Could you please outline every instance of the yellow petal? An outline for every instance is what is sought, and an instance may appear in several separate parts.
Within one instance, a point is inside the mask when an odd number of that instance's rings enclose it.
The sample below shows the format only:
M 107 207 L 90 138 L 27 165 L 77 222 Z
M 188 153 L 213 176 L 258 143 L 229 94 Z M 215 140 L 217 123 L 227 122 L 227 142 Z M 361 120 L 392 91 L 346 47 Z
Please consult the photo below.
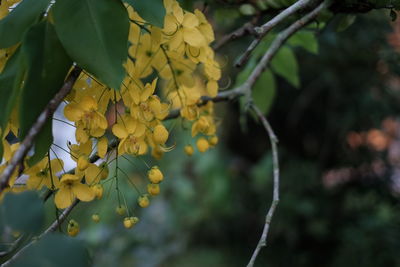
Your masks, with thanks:
M 176 32 L 171 38 L 168 44 L 169 44 L 169 49 L 173 51 L 173 50 L 177 50 L 182 44 L 184 40 L 183 37 L 183 31 L 181 30 L 177 30 Z M 166 69 L 168 69 L 167 67 Z
M 144 124 L 140 123 L 138 123 L 136 129 L 135 134 L 133 134 L 137 137 L 139 137 L 143 136 L 146 130 L 146 126 Z
M 64 109 L 64 114 L 67 119 L 74 122 L 78 121 L 82 118 L 83 112 L 83 111 L 78 105 L 74 103 L 69 103 L 71 104 L 66 105 Z
M 178 22 L 178 23 L 182 23 L 184 18 L 184 15 L 183 10 L 180 6 L 178 2 L 175 1 L 172 6 L 173 14 L 174 15 Z
M 93 110 L 97 110 L 97 103 L 93 97 L 89 96 L 84 96 L 80 102 L 79 105 L 82 109 L 86 111 Z
M 101 129 L 105 129 L 109 126 L 108 125 L 107 121 L 103 114 L 99 113 L 101 112 L 96 112 L 96 116 L 98 120 L 98 125 Z
M 95 195 L 88 185 L 79 183 L 74 183 L 73 187 L 72 185 L 72 190 L 76 197 L 82 201 L 90 201 L 94 199 Z
M 192 13 L 186 13 L 184 16 L 182 24 L 185 27 L 190 28 L 194 28 L 198 26 L 199 25 L 199 21 L 197 17 Z
M 126 129 L 123 125 L 119 124 L 115 124 L 112 128 L 112 130 L 113 134 L 119 138 L 120 139 L 126 138 L 128 135 L 128 133 Z
M 64 164 L 62 160 L 60 159 L 53 159 L 52 161 L 51 159 L 50 165 L 51 163 L 51 168 L 53 173 L 57 173 L 61 171 L 63 167 Z
M 90 139 L 86 142 L 82 143 L 79 147 L 79 149 L 82 155 L 83 154 L 90 155 L 92 151 L 92 141 Z
M 132 118 L 128 117 L 125 121 L 125 125 L 126 129 L 129 134 L 133 134 L 135 132 L 137 124 L 136 120 L 135 120 Z
M 74 197 L 72 191 L 67 187 L 63 187 L 65 188 L 61 188 L 55 195 L 54 201 L 58 209 L 64 209 L 70 206 L 72 203 L 74 199 Z
M 30 175 L 26 183 L 28 188 L 32 190 L 40 190 L 43 186 L 44 185 L 43 180 L 44 182 L 43 176 L 39 176 L 33 175 L 31 177 Z
M 63 183 L 68 183 L 76 181 L 80 179 L 79 176 L 71 174 L 64 174 L 62 177 L 60 182 Z
M 209 80 L 207 84 L 207 91 L 210 97 L 214 97 L 217 96 L 218 92 L 218 84 L 217 82 L 213 80 Z
M 80 143 L 85 143 L 89 140 L 89 136 L 86 132 L 83 127 L 77 127 L 76 130 L 75 134 L 76 140 Z
M 93 164 L 90 164 L 85 170 L 85 179 L 87 184 L 90 185 L 91 185 L 99 181 L 100 179 L 100 174 L 101 170 L 100 169 L 97 165 Z
M 203 36 L 197 28 L 184 28 L 183 31 L 183 38 L 185 42 L 192 46 L 196 47 L 200 47 L 206 45 L 206 44 L 205 40 Z
M 167 14 L 164 18 L 164 29 L 163 29 L 167 36 L 173 34 L 178 30 L 179 24 L 174 16 L 170 14 Z
M 107 152 L 108 144 L 108 140 L 105 136 L 101 138 L 100 138 L 97 145 L 98 152 L 98 156 L 101 158 L 104 158 Z

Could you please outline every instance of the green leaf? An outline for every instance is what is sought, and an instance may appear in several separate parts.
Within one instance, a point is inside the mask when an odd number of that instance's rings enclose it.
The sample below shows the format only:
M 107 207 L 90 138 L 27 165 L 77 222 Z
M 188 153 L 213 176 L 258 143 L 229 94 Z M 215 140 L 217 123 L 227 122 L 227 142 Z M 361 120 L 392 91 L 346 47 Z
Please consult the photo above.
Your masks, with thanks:
M 124 0 L 124 3 L 125 2 L 132 6 L 137 13 L 145 20 L 152 25 L 162 28 L 163 26 L 163 22 L 166 12 L 162 0 L 149 0 L 145 1 L 141 0 Z
M 271 62 L 271 66 L 274 72 L 286 79 L 291 85 L 297 88 L 300 86 L 300 83 L 298 71 L 298 64 L 294 52 L 289 48 L 284 46 L 280 49 Z
M 19 47 L 7 62 L 0 76 L 0 116 L 0 127 L 2 131 L 0 135 L 0 140 L 9 133 L 4 132 L 8 122 L 11 115 L 12 110 L 17 103 L 18 98 L 21 90 L 21 85 L 23 76 L 25 69 L 21 63 L 21 53 Z M 0 142 L 0 159 L 2 158 L 4 150 L 2 142 Z
M 44 211 L 43 204 L 38 195 L 36 191 L 27 191 L 17 194 L 11 193 L 7 193 L 4 198 L 3 202 L 0 207 L 1 209 L 1 214 L 4 219 L 4 223 L 12 229 L 16 231 L 21 231 L 27 233 L 36 233 L 40 231 L 44 222 Z
M 344 31 L 345 30 L 349 27 L 355 22 L 356 16 L 354 15 L 344 15 L 340 20 L 336 28 L 337 31 L 340 32 Z
M 45 124 L 43 128 L 36 138 L 35 141 L 34 151 L 35 151 L 34 155 L 28 159 L 28 166 L 32 166 L 39 162 L 48 152 L 50 147 L 53 143 L 54 140 L 52 130 L 52 121 L 50 118 Z
M 56 31 L 65 49 L 72 59 L 80 66 L 95 76 L 108 86 L 118 90 L 125 76 L 125 70 L 122 63 L 127 59 L 128 51 L 129 17 L 126 9 L 120 0 L 57 0 L 53 7 L 55 26 Z
M 301 47 L 309 52 L 314 54 L 318 54 L 318 42 L 316 38 L 314 33 L 309 31 L 300 31 L 291 37 L 288 41 L 289 44 L 293 46 L 297 46 Z
M 268 113 L 272 105 L 275 95 L 276 89 L 276 85 L 274 77 L 270 70 L 269 72 L 269 70 L 263 72 L 255 84 L 252 90 L 252 93 L 254 102 L 263 113 L 266 114 Z
M 23 267 L 27 266 L 34 267 L 50 266 L 65 267 L 78 266 L 80 267 L 89 266 L 89 259 L 88 254 L 82 241 L 69 238 L 61 234 L 56 233 L 52 233 L 47 235 L 31 246 L 22 253 L 13 264 L 14 267 Z
M 20 138 L 23 139 L 49 102 L 61 88 L 64 82 L 66 75 L 72 64 L 71 60 L 66 53 L 59 40 L 52 25 L 46 22 L 41 22 L 30 29 L 27 33 L 25 37 L 21 48 L 27 68 L 27 75 L 21 95 L 19 112 L 20 120 Z M 39 140 L 36 144 L 36 153 L 41 152 L 35 157 L 43 157 L 49 148 L 49 144 Z M 42 137 L 48 135 L 49 128 L 47 128 L 45 133 L 41 133 Z M 44 143 L 46 147 L 41 147 Z
M 29 28 L 39 17 L 49 4 L 51 0 L 24 0 L 16 6 L 4 19 L 0 20 L 0 49 L 9 47 L 21 41 L 24 34 Z

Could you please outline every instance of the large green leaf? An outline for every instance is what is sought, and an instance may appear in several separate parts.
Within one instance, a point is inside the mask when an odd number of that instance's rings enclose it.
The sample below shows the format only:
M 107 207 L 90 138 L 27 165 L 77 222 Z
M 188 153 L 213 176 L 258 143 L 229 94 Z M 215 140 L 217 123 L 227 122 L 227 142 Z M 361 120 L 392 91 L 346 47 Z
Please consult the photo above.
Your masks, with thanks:
M 21 85 L 22 80 L 25 69 L 21 63 L 21 52 L 18 48 L 7 62 L 5 67 L 0 75 L 0 115 L 0 124 L 1 132 L 0 137 L 5 137 L 8 133 L 4 132 L 8 121 L 11 115 L 13 107 L 17 104 L 17 100 L 20 93 Z M 3 146 L 0 142 L 0 159 L 2 158 L 3 152 Z
M 44 220 L 44 212 L 43 203 L 38 196 L 37 192 L 31 191 L 27 191 L 22 193 L 17 194 L 9 193 L 4 197 L 4 200 L 0 207 L 0 212 L 1 216 L 4 220 L 5 225 L 16 231 L 20 231 L 28 233 L 36 233 L 41 230 Z
M 300 86 L 300 83 L 298 71 L 298 63 L 295 56 L 294 52 L 288 47 L 285 46 L 280 49 L 271 62 L 271 66 L 274 72 L 286 79 L 291 85 L 297 88 Z
M 301 47 L 309 52 L 314 54 L 318 54 L 318 42 L 316 38 L 314 33 L 310 31 L 300 31 L 294 35 L 288 40 L 288 44 L 292 45 L 293 46 L 297 46 Z
M 0 75 L 0 111 L 0 128 L 4 129 L 8 121 L 13 107 L 15 106 L 20 87 L 20 80 L 21 75 L 18 75 L 23 68 L 21 61 L 21 52 L 19 48 L 11 57 L 7 62 L 5 67 L 3 71 Z
M 162 0 L 149 0 L 145 1 L 141 0 L 124 0 L 124 2 L 125 2 L 132 6 L 137 13 L 147 22 L 155 26 L 157 26 L 161 28 L 163 27 L 163 22 L 166 12 Z
M 69 267 L 74 266 L 78 267 L 90 266 L 88 254 L 82 241 L 69 238 L 61 234 L 55 233 L 51 233 L 46 236 L 24 251 L 11 266 L 18 267 L 23 267 L 27 266 L 34 267 L 52 266 L 63 267 Z
M 46 22 L 41 22 L 30 29 L 27 33 L 25 37 L 21 48 L 27 68 L 27 76 L 22 90 L 19 113 L 20 119 L 20 138 L 23 139 L 37 119 L 40 114 L 49 102 L 61 88 L 64 82 L 65 77 L 72 64 L 72 62 L 59 41 L 52 25 Z M 49 142 L 44 142 L 40 143 L 36 142 L 35 147 L 36 152 L 42 152 L 38 157 L 43 157 L 45 153 L 49 148 Z M 43 134 L 48 137 L 48 131 L 51 131 L 51 127 L 45 127 L 46 133 Z M 45 144 L 45 148 L 38 147 Z
M 123 63 L 127 58 L 129 26 L 129 17 L 126 9 L 120 0 L 57 0 L 53 7 L 56 32 L 70 57 L 80 66 L 95 76 L 106 85 L 115 89 L 119 89 L 125 74 Z
M 264 114 L 268 113 L 272 105 L 274 98 L 276 89 L 276 85 L 274 77 L 270 70 L 268 70 L 263 72 L 255 84 L 252 90 L 252 93 L 254 102 Z
M 51 0 L 24 0 L 16 6 L 11 13 L 7 15 L 4 19 L 0 20 L 0 49 L 9 47 L 21 41 L 24 34 L 33 23 L 37 20 L 40 15 L 46 8 L 49 4 Z

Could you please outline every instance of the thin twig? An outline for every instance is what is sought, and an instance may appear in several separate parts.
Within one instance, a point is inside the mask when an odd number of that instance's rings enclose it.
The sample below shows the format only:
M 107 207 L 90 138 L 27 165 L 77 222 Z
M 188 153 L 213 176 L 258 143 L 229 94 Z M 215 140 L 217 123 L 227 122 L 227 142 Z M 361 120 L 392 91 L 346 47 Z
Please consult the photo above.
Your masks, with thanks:
M 254 30 L 258 35 L 256 39 L 252 42 L 244 53 L 239 59 L 235 65 L 236 67 L 240 67 L 244 65 L 247 61 L 253 51 L 265 36 L 276 26 L 290 16 L 295 13 L 302 9 L 306 8 L 312 5 L 316 0 L 299 0 L 292 5 L 285 9 L 280 13 L 266 23 L 259 27 L 256 27 Z
M 246 23 L 242 25 L 242 26 L 230 33 L 226 35 L 225 35 L 213 45 L 213 49 L 215 50 L 219 50 L 222 47 L 229 42 L 249 34 L 255 35 L 254 24 L 253 22 L 246 22 Z
M 267 238 L 270 226 L 270 224 L 276 208 L 279 202 L 279 187 L 280 177 L 279 164 L 278 147 L 277 149 L 278 140 L 273 130 L 268 121 L 260 110 L 256 105 L 252 104 L 251 103 L 250 107 L 256 114 L 268 134 L 271 145 L 273 162 L 273 196 L 271 205 L 267 213 L 263 230 L 261 237 L 257 245 L 247 266 L 248 267 L 252 267 L 262 247 L 266 246 Z
M 64 84 L 59 91 L 50 101 L 46 107 L 43 111 L 39 116 L 20 145 L 18 149 L 15 153 L 13 157 L 7 166 L 4 170 L 0 178 L 0 195 L 3 191 L 3 190 L 9 186 L 9 181 L 16 168 L 24 159 L 28 152 L 34 144 L 34 140 L 40 132 L 44 126 L 47 120 L 52 117 L 52 116 L 59 105 L 71 90 L 75 82 L 81 73 L 81 69 L 79 67 L 75 67 L 70 73 L 67 78 Z
M 246 81 L 243 85 L 243 90 L 250 90 L 253 86 L 257 80 L 271 61 L 272 59 L 279 50 L 290 37 L 313 20 L 322 10 L 329 6 L 330 1 L 325 1 L 319 5 L 314 9 L 303 17 L 295 22 L 277 36 L 269 48 L 255 68 Z

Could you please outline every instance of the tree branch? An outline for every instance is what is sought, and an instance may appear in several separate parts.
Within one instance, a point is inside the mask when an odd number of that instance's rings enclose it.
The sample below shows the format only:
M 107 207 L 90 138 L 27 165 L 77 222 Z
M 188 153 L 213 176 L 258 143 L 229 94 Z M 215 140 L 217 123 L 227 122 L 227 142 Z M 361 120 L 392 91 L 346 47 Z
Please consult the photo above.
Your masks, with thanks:
M 237 29 L 229 34 L 225 35 L 217 42 L 213 45 L 213 49 L 215 50 L 219 50 L 220 48 L 226 44 L 231 41 L 239 38 L 249 34 L 255 34 L 254 25 L 255 24 L 251 22 L 247 22 Z
M 52 117 L 52 116 L 59 105 L 63 100 L 67 94 L 71 91 L 73 85 L 79 76 L 81 72 L 81 68 L 75 66 L 68 76 L 64 84 L 56 95 L 50 101 L 46 107 L 43 111 L 39 116 L 20 145 L 18 149 L 7 166 L 4 170 L 0 178 L 0 195 L 9 185 L 9 181 L 17 166 L 22 162 L 29 151 L 33 145 L 35 139 L 40 132 L 44 126 L 47 120 Z
M 257 245 L 247 266 L 248 267 L 252 267 L 261 249 L 266 246 L 267 238 L 270 226 L 276 207 L 279 202 L 279 185 L 280 179 L 279 160 L 277 144 L 278 144 L 278 140 L 273 130 L 268 121 L 258 107 L 251 102 L 250 108 L 254 111 L 261 122 L 265 129 L 268 134 L 271 145 L 273 162 L 273 196 L 271 205 L 267 213 L 263 230 L 261 237 Z
M 240 67 L 244 65 L 247 61 L 253 51 L 258 45 L 265 36 L 276 26 L 290 16 L 302 9 L 312 6 L 315 2 L 315 0 L 299 0 L 284 10 L 272 19 L 267 22 L 261 26 L 254 29 L 258 36 L 249 46 L 247 50 L 244 53 L 239 59 L 235 65 L 236 67 Z
M 330 1 L 325 1 L 319 5 L 314 9 L 303 17 L 295 22 L 290 26 L 279 34 L 273 42 L 269 48 L 255 68 L 246 81 L 243 85 L 243 90 L 250 90 L 267 66 L 268 66 L 272 59 L 284 43 L 294 34 L 309 23 L 323 10 L 329 6 Z

